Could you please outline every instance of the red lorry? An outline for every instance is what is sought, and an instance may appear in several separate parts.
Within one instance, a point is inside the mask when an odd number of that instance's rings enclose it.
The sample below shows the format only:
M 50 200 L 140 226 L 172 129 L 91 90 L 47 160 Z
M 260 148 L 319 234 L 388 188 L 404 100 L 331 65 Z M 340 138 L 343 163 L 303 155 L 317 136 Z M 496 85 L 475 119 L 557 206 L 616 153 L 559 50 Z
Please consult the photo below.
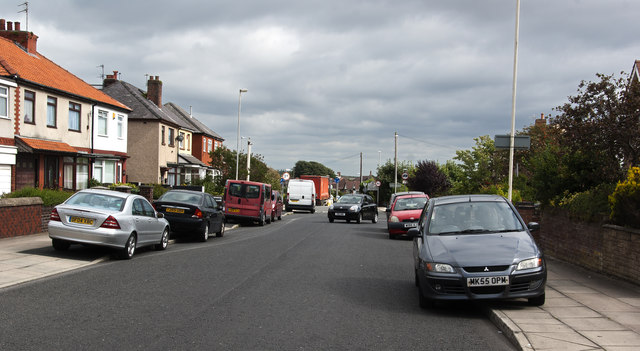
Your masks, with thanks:
M 314 182 L 316 190 L 316 205 L 320 206 L 321 205 L 326 205 L 327 201 L 330 197 L 329 188 L 329 176 L 307 175 L 301 175 L 299 179 L 306 179 L 311 180 Z

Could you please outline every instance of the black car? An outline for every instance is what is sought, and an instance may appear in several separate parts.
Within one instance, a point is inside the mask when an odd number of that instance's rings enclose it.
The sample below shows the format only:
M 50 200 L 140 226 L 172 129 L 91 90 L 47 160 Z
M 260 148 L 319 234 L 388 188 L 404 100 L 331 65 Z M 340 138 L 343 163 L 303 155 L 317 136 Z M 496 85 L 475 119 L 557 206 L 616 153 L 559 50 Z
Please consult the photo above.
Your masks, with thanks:
M 156 210 L 163 215 L 170 224 L 172 232 L 172 236 L 180 234 L 195 236 L 201 241 L 207 241 L 209 234 L 216 233 L 216 237 L 223 237 L 225 228 L 224 225 L 225 219 L 222 204 L 217 202 L 212 195 L 203 192 L 187 190 L 170 190 L 164 194 L 157 200 L 153 204 Z
M 362 220 L 370 220 L 375 224 L 378 220 L 378 210 L 376 204 L 371 196 L 363 194 L 347 194 L 339 198 L 337 202 L 330 206 L 328 210 L 328 217 L 330 222 L 333 223 L 335 219 L 345 220 L 349 222 L 353 220 L 360 224 Z
M 529 231 L 539 229 L 538 223 L 525 224 L 513 205 L 505 197 L 494 195 L 466 195 L 462 196 L 450 196 L 430 199 L 422 213 L 418 228 L 409 229 L 408 235 L 414 238 L 413 250 L 415 281 L 418 291 L 420 306 L 424 308 L 432 305 L 435 300 L 467 300 L 527 298 L 530 305 L 541 306 L 545 301 L 545 287 L 547 275 L 545 260 Z

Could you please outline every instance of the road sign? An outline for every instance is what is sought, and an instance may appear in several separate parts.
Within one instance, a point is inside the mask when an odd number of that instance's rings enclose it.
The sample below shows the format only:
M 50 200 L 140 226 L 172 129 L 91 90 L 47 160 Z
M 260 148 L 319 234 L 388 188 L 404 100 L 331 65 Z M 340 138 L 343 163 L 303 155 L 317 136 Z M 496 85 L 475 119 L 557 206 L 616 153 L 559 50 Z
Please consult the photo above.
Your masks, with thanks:
M 375 184 L 376 184 L 377 187 L 380 187 L 381 185 L 381 181 L 377 180 Z
M 514 137 L 514 150 L 528 150 L 530 147 L 530 136 L 525 136 L 518 135 Z M 496 149 L 510 149 L 510 135 L 495 135 L 494 144 Z
M 408 173 L 407 174 L 406 172 L 402 174 L 402 178 L 403 180 L 407 180 L 409 176 Z
M 334 182 L 335 180 L 335 182 L 337 185 L 340 181 L 340 177 L 335 177 Z
M 283 172 L 282 179 L 284 179 L 284 181 L 286 181 L 290 179 L 290 174 L 286 172 L 284 174 Z

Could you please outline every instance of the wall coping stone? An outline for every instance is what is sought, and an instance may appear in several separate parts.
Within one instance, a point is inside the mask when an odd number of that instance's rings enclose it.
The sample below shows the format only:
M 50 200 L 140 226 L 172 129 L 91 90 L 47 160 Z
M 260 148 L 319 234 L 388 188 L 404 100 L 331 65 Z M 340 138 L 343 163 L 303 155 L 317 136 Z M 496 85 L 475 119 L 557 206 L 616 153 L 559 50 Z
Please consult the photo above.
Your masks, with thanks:
M 637 229 L 626 227 L 615 225 L 609 224 L 605 224 L 601 226 L 604 228 L 607 228 L 619 231 L 623 231 L 635 234 L 640 235 L 640 229 Z
M 0 199 L 0 207 L 11 207 L 26 206 L 39 205 L 43 205 L 43 200 L 39 197 L 22 197 L 18 198 L 10 198 Z

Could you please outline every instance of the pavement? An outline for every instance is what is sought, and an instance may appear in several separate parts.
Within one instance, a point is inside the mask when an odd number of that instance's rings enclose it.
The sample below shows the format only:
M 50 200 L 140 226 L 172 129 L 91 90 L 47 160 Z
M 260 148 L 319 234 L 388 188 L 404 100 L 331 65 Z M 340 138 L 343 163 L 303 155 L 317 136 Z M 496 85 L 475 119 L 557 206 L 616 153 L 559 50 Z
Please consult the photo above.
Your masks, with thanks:
M 506 337 L 520 350 L 640 350 L 640 286 L 607 277 L 555 259 L 547 258 L 548 276 L 545 305 L 538 307 L 528 306 L 525 299 L 484 304 L 487 315 Z M 67 252 L 54 251 L 47 233 L 31 235 L 0 239 L 0 289 L 6 288 L 45 277 L 89 266 L 109 259 L 110 251 L 99 248 L 92 249 L 80 248 L 74 251 L 74 246 Z

